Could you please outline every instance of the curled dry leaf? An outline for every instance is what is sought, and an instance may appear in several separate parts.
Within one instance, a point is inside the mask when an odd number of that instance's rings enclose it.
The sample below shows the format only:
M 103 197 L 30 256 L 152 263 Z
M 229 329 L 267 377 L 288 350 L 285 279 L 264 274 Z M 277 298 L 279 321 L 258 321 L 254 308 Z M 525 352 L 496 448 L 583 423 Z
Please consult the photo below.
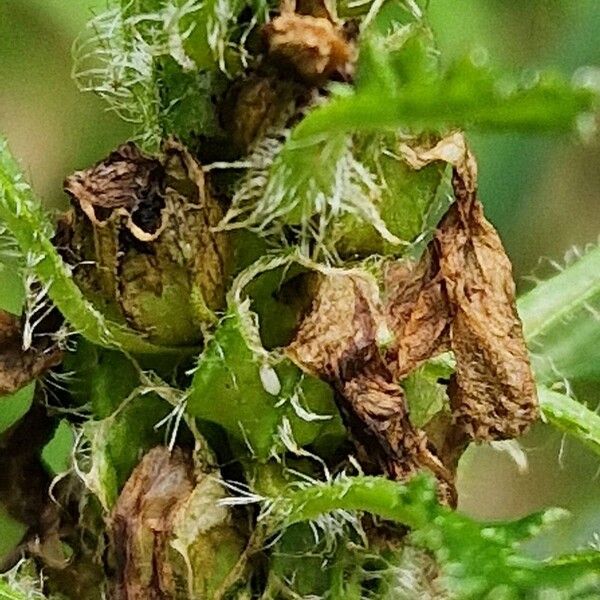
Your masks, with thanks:
M 77 200 L 80 208 L 96 226 L 104 226 L 114 214 L 126 218 L 126 226 L 137 239 L 148 242 L 158 238 L 166 223 L 161 218 L 161 212 L 165 205 L 164 194 L 164 183 L 161 175 L 162 167 L 158 160 L 145 155 L 132 142 L 121 146 L 104 160 L 86 170 L 76 172 L 65 181 L 65 190 Z
M 420 468 L 430 468 L 442 483 L 442 493 L 451 504 L 454 500 L 453 475 L 461 452 L 468 440 L 502 439 L 519 435 L 538 417 L 534 382 L 516 310 L 510 264 L 495 230 L 485 219 L 476 195 L 476 165 L 460 134 L 447 138 L 430 150 L 405 149 L 406 158 L 415 169 L 434 161 L 446 161 L 454 166 L 453 184 L 456 200 L 441 221 L 433 239 L 418 263 L 391 261 L 385 268 L 385 293 L 382 301 L 375 283 L 354 274 L 321 275 L 312 306 L 286 353 L 301 367 L 334 383 L 354 439 L 369 447 L 369 456 L 373 457 L 372 440 L 376 440 L 376 463 L 393 478 L 404 478 Z M 410 423 L 400 381 L 421 363 L 450 349 L 456 354 L 456 373 L 448 388 L 453 419 L 438 418 L 433 429 L 435 444 Z M 382 349 L 377 341 L 385 337 L 385 332 L 393 333 L 394 342 Z
M 147 453 L 129 478 L 110 517 L 111 546 L 115 557 L 117 574 L 112 596 L 117 600 L 154 600 L 194 598 L 212 599 L 238 560 L 246 541 L 233 525 L 228 508 L 218 504 L 226 495 L 217 475 L 195 468 L 192 459 L 179 448 L 171 452 L 166 447 L 157 447 Z
M 356 51 L 354 45 L 342 28 L 336 23 L 323 3 L 316 0 L 299 2 L 295 9 L 290 5 L 284 5 L 280 14 L 263 28 L 269 58 L 287 68 L 291 67 L 304 82 L 311 84 L 321 84 L 336 74 L 345 78 L 350 75 Z
M 476 163 L 461 134 L 454 134 L 427 151 L 405 148 L 405 157 L 416 168 L 441 160 L 453 165 L 453 187 L 456 200 L 439 224 L 434 237 L 422 259 L 412 272 L 388 284 L 389 310 L 393 317 L 393 329 L 399 332 L 396 365 L 400 376 L 415 367 L 414 360 L 422 360 L 447 349 L 448 342 L 456 357 L 456 382 L 449 388 L 454 420 L 470 439 L 485 440 L 510 438 L 522 434 L 538 416 L 535 385 L 515 304 L 515 290 L 510 262 L 495 229 L 485 218 L 476 194 Z M 405 290 L 419 288 L 411 311 L 404 298 Z M 415 356 L 414 347 L 430 346 L 430 355 Z M 439 332 L 437 341 L 432 344 L 432 337 Z
M 215 318 L 213 312 L 223 307 L 229 256 L 227 235 L 211 231 L 222 217 L 222 209 L 210 193 L 201 167 L 185 148 L 173 140 L 165 142 L 161 158 L 147 156 L 132 143 L 123 145 L 105 160 L 86 170 L 75 173 L 66 180 L 65 189 L 73 199 L 73 210 L 63 219 L 59 241 L 66 259 L 75 266 L 74 277 L 87 294 L 120 312 L 132 327 L 149 335 L 156 343 L 179 345 L 194 343 L 200 338 L 200 325 Z
M 444 282 L 437 276 L 437 272 L 431 258 L 431 249 L 428 248 L 420 262 L 414 265 L 409 262 L 395 261 L 387 264 L 385 270 L 385 285 L 387 300 L 385 308 L 389 324 L 395 339 L 393 350 L 395 357 L 393 368 L 395 375 L 399 378 L 403 378 L 418 365 L 432 356 L 450 348 L 450 326 L 452 315 L 446 297 Z
M 442 483 L 442 496 L 452 505 L 455 501 L 455 491 L 451 474 L 437 458 L 428 444 L 424 433 L 411 425 L 402 389 L 384 362 L 377 341 L 386 334 L 387 328 L 378 297 L 378 289 L 374 282 L 358 275 L 320 275 L 317 291 L 310 312 L 303 321 L 294 340 L 286 349 L 286 354 L 302 368 L 331 382 L 336 389 L 341 409 L 357 446 L 359 457 L 365 466 L 384 472 L 394 479 L 405 479 L 424 467 L 431 470 Z
M 175 575 L 167 557 L 170 535 L 173 525 L 174 516 L 193 489 L 193 467 L 179 449 L 171 455 L 167 448 L 155 448 L 144 457 L 127 482 L 112 514 L 111 532 L 117 565 L 117 578 L 115 598 L 126 600 L 135 600 L 171 597 L 176 586 Z
M 36 345 L 26 350 L 23 349 L 22 329 L 20 318 L 0 310 L 0 396 L 13 393 L 54 366 L 58 365 L 62 358 L 62 352 L 47 336 L 40 336 L 36 341 Z

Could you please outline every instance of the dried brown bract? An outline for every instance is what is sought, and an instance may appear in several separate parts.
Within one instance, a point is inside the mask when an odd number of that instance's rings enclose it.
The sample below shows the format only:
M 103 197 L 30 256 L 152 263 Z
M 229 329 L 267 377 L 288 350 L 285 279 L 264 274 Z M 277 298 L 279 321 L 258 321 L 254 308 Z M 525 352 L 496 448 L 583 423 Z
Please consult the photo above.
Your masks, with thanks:
M 144 155 L 134 143 L 128 143 L 121 146 L 104 160 L 86 170 L 76 172 L 65 181 L 65 190 L 77 200 L 81 209 L 96 226 L 103 226 L 115 214 L 125 217 L 127 226 L 135 237 L 142 241 L 150 241 L 157 238 L 164 226 L 160 213 L 165 204 L 164 199 L 164 185 L 160 160 Z
M 65 189 L 73 199 L 74 210 L 63 222 L 64 257 L 75 266 L 74 277 L 88 295 L 120 313 L 133 328 L 145 333 L 156 343 L 179 345 L 197 342 L 201 336 L 201 325 L 214 318 L 213 312 L 223 307 L 229 259 L 228 238 L 211 230 L 222 218 L 222 208 L 210 193 L 201 167 L 185 148 L 172 139 L 164 144 L 162 156 L 157 158 L 146 155 L 132 143 L 122 146 L 105 160 L 87 170 L 76 172 L 65 181 Z
M 147 453 L 135 469 L 124 487 L 110 518 L 110 537 L 117 573 L 112 596 L 116 600 L 174 600 L 192 598 L 213 599 L 226 577 L 235 566 L 247 542 L 234 525 L 228 508 L 218 503 L 226 496 L 217 474 L 194 466 L 191 456 L 178 449 L 171 451 L 164 447 L 157 447 Z
M 364 465 L 373 464 L 375 470 L 382 471 L 395 479 L 405 479 L 424 467 L 436 474 L 442 484 L 442 494 L 449 503 L 455 503 L 455 492 L 451 474 L 437 458 L 428 446 L 425 434 L 411 425 L 402 389 L 385 363 L 379 348 L 378 339 L 386 334 L 387 328 L 379 300 L 376 283 L 356 275 L 341 274 L 322 276 L 310 312 L 302 323 L 295 339 L 286 350 L 287 355 L 302 368 L 331 382 L 337 390 L 340 406 L 357 445 L 359 456 Z
M 287 68 L 292 68 L 301 79 L 310 84 L 320 85 L 336 74 L 344 78 L 350 76 L 356 51 L 352 42 L 341 27 L 333 19 L 322 2 L 302 2 L 295 11 L 289 6 L 284 6 L 279 15 L 263 28 L 269 58 Z
M 386 266 L 383 301 L 375 283 L 352 273 L 322 275 L 311 309 L 286 352 L 299 366 L 334 383 L 353 438 L 360 443 L 359 456 L 368 462 L 374 462 L 391 477 L 403 479 L 422 467 L 434 472 L 442 484 L 442 494 L 451 504 L 455 499 L 453 479 L 458 459 L 467 441 L 512 438 L 523 433 L 538 416 L 534 382 L 515 306 L 511 267 L 495 229 L 486 221 L 476 194 L 476 164 L 459 133 L 428 150 L 404 149 L 407 160 L 415 169 L 440 159 L 454 166 L 453 184 L 456 200 L 441 221 L 431 242 L 418 263 L 392 261 Z M 451 348 L 456 358 L 456 373 L 448 388 L 453 418 L 439 418 L 432 426 L 434 445 L 423 432 L 411 426 L 400 381 L 423 362 Z M 385 348 L 377 342 L 391 336 L 394 341 Z
M 48 338 L 41 335 L 36 346 L 23 350 L 23 343 L 21 322 L 20 318 L 0 310 L 0 395 L 13 393 L 54 366 L 58 365 L 62 358 L 62 351 Z
M 420 350 L 421 360 L 451 347 L 457 359 L 456 382 L 450 388 L 454 420 L 471 439 L 484 440 L 510 438 L 522 434 L 538 416 L 536 392 L 520 322 L 515 307 L 515 290 L 510 262 L 495 229 L 485 218 L 476 194 L 476 164 L 461 134 L 455 134 L 428 150 L 405 149 L 406 158 L 416 168 L 441 159 L 454 167 L 452 183 L 456 200 L 441 221 L 426 253 L 414 270 L 389 287 L 390 305 L 394 329 L 399 332 L 396 366 L 400 374 L 413 367 L 416 356 L 408 357 L 415 347 L 430 346 L 430 356 Z M 413 292 L 419 287 L 411 309 L 405 298 L 407 288 Z
M 193 469 L 191 463 L 179 449 L 171 454 L 166 448 L 155 448 L 143 458 L 126 484 L 112 514 L 111 532 L 116 557 L 118 578 L 114 595 L 117 600 L 153 600 L 173 597 L 176 585 L 174 572 L 167 558 L 170 536 L 175 515 L 192 491 L 194 483 Z
M 295 113 L 299 99 L 306 95 L 306 88 L 302 84 L 287 80 L 283 81 L 280 77 L 255 73 L 235 82 L 228 91 L 226 100 L 223 105 L 222 122 L 224 129 L 229 133 L 234 150 L 239 156 L 247 153 L 255 141 L 263 137 L 267 132 L 283 129 L 286 123 Z

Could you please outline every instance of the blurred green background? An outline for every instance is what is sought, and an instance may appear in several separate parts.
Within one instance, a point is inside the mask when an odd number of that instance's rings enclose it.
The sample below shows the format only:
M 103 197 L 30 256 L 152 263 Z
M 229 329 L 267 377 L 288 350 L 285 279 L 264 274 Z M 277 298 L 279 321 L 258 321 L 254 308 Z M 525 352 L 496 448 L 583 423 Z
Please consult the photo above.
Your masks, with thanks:
M 34 188 L 49 206 L 63 206 L 62 181 L 66 174 L 104 157 L 108 151 L 128 137 L 129 127 L 110 114 L 98 98 L 78 93 L 71 79 L 71 44 L 88 19 L 106 6 L 102 0 L 0 0 L 0 128 L 9 138 L 13 151 L 21 160 Z M 487 214 L 499 230 L 515 266 L 516 279 L 521 290 L 527 289 L 526 276 L 540 269 L 540 258 L 559 260 L 569 248 L 597 242 L 600 226 L 600 144 L 597 139 L 584 144 L 575 133 L 568 135 L 469 135 L 480 163 L 480 187 Z M 488 52 L 491 61 L 509 69 L 549 67 L 570 74 L 582 65 L 600 66 L 600 2 L 596 0 L 430 0 L 430 16 L 445 60 L 468 52 Z M 600 463 L 587 450 L 539 425 L 524 441 L 529 457 L 529 469 L 521 474 L 510 456 L 490 448 L 473 448 L 463 462 L 460 481 L 462 509 L 481 518 L 509 517 L 554 504 L 572 509 L 574 517 L 537 545 L 540 552 L 563 550 L 585 544 L 600 527 Z M 588 393 L 600 399 L 594 385 L 587 385 Z

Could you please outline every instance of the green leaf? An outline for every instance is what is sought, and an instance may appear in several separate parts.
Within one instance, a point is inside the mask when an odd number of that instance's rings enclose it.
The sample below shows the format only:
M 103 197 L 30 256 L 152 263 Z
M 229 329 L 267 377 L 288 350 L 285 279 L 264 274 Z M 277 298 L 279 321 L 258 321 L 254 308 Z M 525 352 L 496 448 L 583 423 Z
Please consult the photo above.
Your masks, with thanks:
M 446 169 L 441 163 L 429 165 L 419 171 L 414 170 L 401 158 L 397 155 L 398 137 L 394 134 L 364 134 L 354 136 L 355 152 L 356 158 L 372 173 L 377 174 L 377 179 L 380 189 L 375 203 L 378 213 L 390 234 L 405 242 L 412 242 L 428 228 L 428 218 Z M 406 247 L 386 240 L 372 223 L 353 214 L 344 214 L 336 223 L 334 236 L 337 250 L 344 256 L 379 254 L 396 254 Z
M 0 310 L 6 311 L 15 315 L 20 315 L 25 301 L 25 288 L 22 276 L 22 258 L 19 251 L 16 242 L 13 237 L 0 223 Z
M 69 391 L 77 405 L 89 405 L 95 418 L 103 419 L 111 415 L 139 384 L 139 371 L 135 364 L 120 352 L 105 349 L 90 343 L 83 339 L 79 339 L 76 350 L 66 355 L 63 363 L 65 371 L 74 373 L 67 379 Z
M 439 507 L 435 499 L 436 495 L 435 484 L 429 476 L 419 475 L 411 479 L 410 483 L 405 485 L 380 477 L 361 476 L 357 477 L 342 477 L 338 480 L 324 483 L 319 483 L 294 491 L 290 489 L 275 504 L 276 509 L 273 513 L 275 522 L 271 524 L 277 528 L 287 527 L 293 524 L 316 519 L 321 515 L 337 510 L 360 511 L 367 512 L 385 519 L 395 521 L 416 529 L 424 526 L 437 515 Z
M 268 3 L 264 0 L 149 0 L 121 1 L 113 0 L 106 11 L 93 18 L 88 24 L 86 33 L 77 40 L 74 52 L 74 77 L 81 91 L 91 91 L 103 98 L 114 111 L 126 121 L 134 124 L 138 140 L 145 149 L 153 151 L 159 149 L 161 139 L 173 133 L 189 143 L 217 132 L 218 126 L 212 99 L 223 91 L 229 77 L 237 76 L 243 65 L 244 41 L 251 29 L 268 20 Z M 240 14 L 249 6 L 254 6 L 256 21 L 240 22 Z
M 42 462 L 52 477 L 67 472 L 71 466 L 71 458 L 75 440 L 74 433 L 72 428 L 68 421 L 63 418 L 59 423 L 50 441 L 44 446 L 41 456 Z
M 259 355 L 248 344 L 243 332 L 245 325 L 235 311 L 224 318 L 200 358 L 194 376 L 187 408 L 189 415 L 221 425 L 232 438 L 247 446 L 258 459 L 265 460 L 280 443 L 279 436 L 288 425 L 287 435 L 300 447 L 310 444 L 318 437 L 327 433 L 343 435 L 341 421 L 333 400 L 332 390 L 326 383 L 304 374 L 286 358 L 274 364 L 270 364 L 265 354 Z
M 538 395 L 543 418 L 554 427 L 577 439 L 595 453 L 600 453 L 600 418 L 597 414 L 567 395 L 551 389 L 553 384 L 562 384 L 571 379 L 587 379 L 594 381 L 600 379 L 600 324 L 597 319 L 600 306 L 600 248 L 594 248 L 567 266 L 556 275 L 539 284 L 518 300 L 518 311 L 523 323 L 524 334 L 531 352 L 532 363 L 538 383 Z
M 22 254 L 32 257 L 33 269 L 40 281 L 48 286 L 48 293 L 52 301 L 75 330 L 90 341 L 102 346 L 120 349 L 134 353 L 148 354 L 185 354 L 194 350 L 187 348 L 173 348 L 158 346 L 144 340 L 142 336 L 122 325 L 107 320 L 85 297 L 73 281 L 69 269 L 62 260 L 52 243 L 53 228 L 39 201 L 34 197 L 31 188 L 23 179 L 17 164 L 10 154 L 6 141 L 0 137 L 0 223 L 5 224 L 11 232 L 19 246 Z
M 417 475 L 404 485 L 379 477 L 342 477 L 330 482 L 307 485 L 302 489 L 290 490 L 269 505 L 265 526 L 273 530 L 284 529 L 295 523 L 317 520 L 328 513 L 335 519 L 336 511 L 363 511 L 409 526 L 412 530 L 408 542 L 433 553 L 442 570 L 443 580 L 452 598 L 467 600 L 502 598 L 541 598 L 544 593 L 549 594 L 576 589 L 597 589 L 600 584 L 600 552 L 587 553 L 551 561 L 539 561 L 528 557 L 519 551 L 518 544 L 564 516 L 564 511 L 554 509 L 534 514 L 512 523 L 479 523 L 438 503 L 432 478 L 425 475 Z M 327 521 L 321 520 L 321 526 L 327 528 Z
M 33 382 L 9 395 L 0 396 L 0 434 L 7 430 L 20 420 L 30 409 L 33 401 L 35 390 L 35 382 Z
M 577 439 L 596 454 L 600 455 L 600 415 L 589 409 L 581 403 L 564 394 L 552 390 L 544 386 L 538 386 L 538 395 L 543 419 L 559 430 Z
M 0 580 L 0 600 L 31 600 L 27 596 L 11 587 L 7 582 Z
M 294 130 L 288 143 L 293 145 L 315 143 L 325 134 L 334 135 L 351 132 L 373 132 L 408 128 L 435 132 L 456 127 L 474 127 L 487 130 L 543 130 L 563 131 L 572 129 L 580 115 L 593 109 L 598 97 L 592 90 L 575 87 L 556 74 L 548 73 L 527 77 L 496 72 L 487 65 L 467 58 L 458 61 L 444 69 L 440 68 L 431 36 L 420 9 L 411 9 L 405 4 L 391 0 L 383 4 L 374 20 L 363 34 L 355 88 L 347 87 L 328 102 L 312 111 Z
M 0 600 L 64 600 L 64 596 L 57 594 L 45 595 L 42 590 L 46 578 L 41 576 L 37 566 L 33 558 L 21 559 L 14 567 L 0 576 Z
M 25 292 L 22 280 L 19 275 L 18 268 L 15 264 L 11 264 L 4 260 L 0 265 L 0 309 L 16 315 L 20 314 L 23 307 L 25 296 Z
M 297 523 L 286 530 L 270 553 L 269 574 L 267 585 L 266 598 L 271 594 L 276 598 L 282 597 L 286 590 L 290 597 L 323 597 L 348 600 L 360 600 L 360 563 L 356 553 L 346 548 L 351 544 L 349 535 L 348 545 L 342 545 L 333 552 L 327 549 L 327 540 L 316 541 L 314 532 L 308 523 Z
M 237 22 L 241 11 L 250 4 L 243 0 L 205 0 L 198 4 L 198 9 L 183 20 L 183 24 L 194 28 L 184 45 L 186 50 L 200 69 L 214 70 L 221 69 L 231 75 L 235 75 L 242 65 L 239 59 L 240 48 L 236 53 L 234 38 L 242 32 Z M 257 20 L 261 21 L 265 20 L 265 10 L 256 14 Z
M 83 426 L 84 437 L 90 445 L 90 456 L 84 477 L 88 486 L 97 496 L 105 509 L 110 509 L 114 504 L 120 491 L 142 456 L 153 447 L 164 442 L 164 432 L 156 427 L 171 411 L 170 405 L 154 394 L 134 395 L 124 400 L 119 408 L 109 416 L 101 420 L 89 420 Z
M 532 361 L 538 382 L 547 385 L 566 379 L 581 379 L 600 380 L 600 247 L 596 247 L 568 265 L 556 275 L 539 284 L 518 300 L 518 311 L 523 323 L 524 333 L 532 355 Z
M 28 529 L 27 525 L 18 521 L 11 516 L 0 503 L 0 561 L 4 560 L 8 554 L 16 548 L 23 538 Z M 2 597 L 2 589 L 0 586 L 0 600 Z M 4 583 L 0 579 L 0 584 Z
M 392 93 L 388 92 L 383 96 L 359 89 L 339 95 L 326 104 L 313 110 L 295 129 L 288 143 L 298 145 L 315 144 L 326 133 L 334 135 L 351 132 L 372 132 L 390 130 L 404 127 L 432 131 L 457 127 L 467 127 L 490 131 L 568 131 L 573 129 L 579 116 L 592 110 L 596 96 L 591 90 L 575 88 L 556 75 L 541 75 L 533 85 L 524 84 L 516 77 L 500 77 L 486 67 L 481 67 L 466 60 L 456 64 L 435 81 L 417 82 Z
M 216 134 L 218 127 L 211 98 L 223 87 L 216 74 L 204 73 L 195 69 L 190 71 L 184 70 L 170 55 L 156 61 L 156 85 L 162 109 L 160 117 L 160 125 L 163 137 L 174 135 L 186 146 L 194 147 L 200 135 L 207 137 Z
M 420 428 L 427 424 L 434 415 L 449 405 L 448 398 L 445 385 L 438 383 L 438 379 L 448 379 L 454 371 L 452 363 L 442 356 L 428 361 L 409 374 L 401 383 L 404 390 L 409 409 L 409 414 L 411 422 L 414 426 Z
M 69 390 L 78 404 L 89 406 L 94 417 L 83 424 L 83 437 L 89 448 L 89 459 L 81 459 L 87 485 L 98 497 L 104 507 L 108 508 L 113 505 L 122 487 L 143 454 L 156 445 L 163 443 L 165 438 L 164 430 L 155 427 L 171 412 L 171 406 L 153 392 L 145 393 L 140 386 L 140 373 L 138 367 L 122 353 L 104 349 L 83 340 L 78 343 L 77 351 L 65 357 L 65 368 L 75 373 L 68 380 Z

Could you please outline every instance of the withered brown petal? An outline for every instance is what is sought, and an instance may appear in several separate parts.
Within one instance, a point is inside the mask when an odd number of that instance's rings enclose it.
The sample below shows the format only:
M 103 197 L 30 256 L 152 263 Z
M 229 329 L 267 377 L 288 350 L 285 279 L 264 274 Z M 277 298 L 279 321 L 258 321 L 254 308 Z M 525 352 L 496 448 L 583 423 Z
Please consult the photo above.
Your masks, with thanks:
M 62 352 L 53 345 L 43 344 L 39 347 L 34 347 L 23 351 L 20 319 L 3 311 L 0 311 L 0 395 L 11 394 L 41 375 L 54 366 L 58 365 L 62 358 Z
M 76 172 L 66 179 L 64 185 L 65 189 L 79 204 L 81 208 L 94 224 L 100 224 L 107 220 L 115 210 L 122 209 L 124 215 L 131 216 L 138 210 L 137 218 L 140 222 L 136 226 L 147 234 L 155 234 L 160 225 L 160 209 L 164 205 L 162 188 L 162 168 L 160 161 L 143 153 L 135 144 L 130 142 L 121 146 L 105 159 L 88 169 Z
M 293 342 L 286 348 L 286 354 L 302 368 L 331 382 L 338 392 L 338 402 L 357 448 L 359 459 L 375 464 L 377 469 L 396 479 L 405 479 L 420 469 L 427 468 L 437 475 L 442 484 L 442 496 L 452 505 L 456 499 L 451 475 L 429 448 L 424 433 L 414 428 L 409 420 L 405 398 L 401 387 L 396 383 L 382 358 L 377 344 L 378 332 L 386 326 L 379 304 L 378 291 L 375 283 L 358 276 L 346 274 L 319 275 L 319 283 L 311 310 L 302 323 Z
M 111 536 L 117 563 L 117 581 L 113 596 L 117 600 L 156 600 L 175 597 L 175 587 L 174 574 L 167 558 L 168 543 L 177 509 L 182 506 L 192 492 L 194 481 L 193 463 L 179 448 L 171 452 L 166 447 L 156 447 L 145 455 L 128 480 L 111 515 Z
M 456 385 L 451 386 L 451 400 L 454 419 L 471 439 L 484 440 L 509 438 L 522 434 L 538 416 L 536 390 L 522 331 L 515 305 L 515 290 L 510 263 L 497 232 L 485 218 L 476 194 L 477 169 L 475 159 L 469 151 L 461 134 L 453 134 L 430 149 L 404 148 L 405 159 L 417 169 L 433 161 L 446 161 L 454 167 L 453 186 L 456 201 L 441 220 L 434 237 L 415 272 L 415 278 L 423 287 L 404 321 L 404 335 L 411 322 L 419 320 L 422 305 L 431 306 L 431 285 L 444 292 L 436 295 L 438 317 L 428 314 L 428 330 L 438 331 L 443 323 L 450 323 L 450 340 L 457 362 Z M 405 290 L 400 286 L 390 293 L 392 313 L 395 305 L 403 305 Z M 398 371 L 403 374 L 405 366 L 404 338 L 401 334 L 398 344 Z M 431 355 L 442 350 L 433 346 Z M 423 336 L 430 335 L 425 328 Z

